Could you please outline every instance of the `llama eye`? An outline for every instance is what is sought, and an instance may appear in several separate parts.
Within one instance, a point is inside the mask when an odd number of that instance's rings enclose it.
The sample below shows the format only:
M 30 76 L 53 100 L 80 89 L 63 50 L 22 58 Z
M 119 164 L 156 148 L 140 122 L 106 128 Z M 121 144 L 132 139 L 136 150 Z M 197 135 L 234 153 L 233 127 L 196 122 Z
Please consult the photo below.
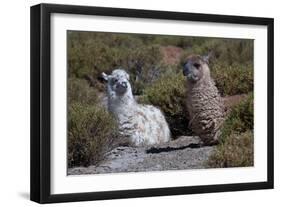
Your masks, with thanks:
M 193 66 L 198 69 L 200 66 L 200 64 L 198 63 L 194 63 Z
M 118 80 L 114 78 L 113 80 L 112 78 L 112 82 L 115 83 L 118 81 Z

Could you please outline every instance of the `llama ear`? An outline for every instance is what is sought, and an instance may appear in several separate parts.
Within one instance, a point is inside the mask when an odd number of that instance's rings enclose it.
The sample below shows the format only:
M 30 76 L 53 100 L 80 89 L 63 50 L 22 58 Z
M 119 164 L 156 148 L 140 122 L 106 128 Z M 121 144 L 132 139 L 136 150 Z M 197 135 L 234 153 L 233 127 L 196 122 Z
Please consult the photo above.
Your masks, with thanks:
M 128 73 L 126 77 L 129 82 L 130 78 L 130 77 Z
M 108 75 L 107 74 L 103 72 L 101 75 L 102 79 L 107 82 L 108 80 Z
M 209 51 L 207 55 L 203 55 L 202 57 L 204 62 L 207 62 L 205 63 L 209 64 L 210 60 L 213 56 L 213 52 L 211 51 Z
M 207 63 L 208 64 L 209 64 L 209 60 L 210 58 L 209 54 L 207 55 L 202 56 L 203 61 Z

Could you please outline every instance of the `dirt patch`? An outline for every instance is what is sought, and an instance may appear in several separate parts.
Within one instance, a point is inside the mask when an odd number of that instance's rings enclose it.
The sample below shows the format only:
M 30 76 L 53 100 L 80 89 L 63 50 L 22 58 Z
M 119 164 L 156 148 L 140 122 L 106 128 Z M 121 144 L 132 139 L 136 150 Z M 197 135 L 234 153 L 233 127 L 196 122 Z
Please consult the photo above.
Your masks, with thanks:
M 180 63 L 180 59 L 183 51 L 183 49 L 178 47 L 172 46 L 168 46 L 164 47 L 160 47 L 162 48 L 160 49 L 163 55 L 163 62 L 168 65 L 176 65 Z

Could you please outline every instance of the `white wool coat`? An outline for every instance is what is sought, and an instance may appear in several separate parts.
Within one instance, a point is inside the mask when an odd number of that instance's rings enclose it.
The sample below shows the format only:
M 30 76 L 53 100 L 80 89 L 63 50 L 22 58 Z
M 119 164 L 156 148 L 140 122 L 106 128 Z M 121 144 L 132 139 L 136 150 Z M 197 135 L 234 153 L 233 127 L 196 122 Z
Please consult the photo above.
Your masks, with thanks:
M 119 128 L 120 134 L 128 138 L 131 144 L 137 146 L 152 145 L 170 141 L 170 132 L 169 127 L 162 112 L 157 108 L 151 105 L 146 105 L 138 104 L 135 100 L 133 96 L 131 86 L 128 79 L 123 77 L 129 77 L 127 73 L 123 70 L 118 69 L 118 70 L 113 71 L 112 75 L 109 76 L 112 78 L 117 78 L 121 79 L 126 82 L 128 87 L 126 92 L 121 95 L 116 93 L 113 88 L 109 80 L 107 86 L 108 104 L 108 108 L 110 112 L 114 114 L 118 121 Z

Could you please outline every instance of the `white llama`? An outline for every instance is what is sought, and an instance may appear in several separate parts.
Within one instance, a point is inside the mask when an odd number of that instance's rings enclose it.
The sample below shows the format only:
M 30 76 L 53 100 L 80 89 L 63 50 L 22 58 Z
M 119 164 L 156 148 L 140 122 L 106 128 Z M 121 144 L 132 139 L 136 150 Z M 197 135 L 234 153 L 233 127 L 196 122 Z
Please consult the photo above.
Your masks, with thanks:
M 149 105 L 142 105 L 137 103 L 133 97 L 131 85 L 129 81 L 129 75 L 124 70 L 120 69 L 115 69 L 110 76 L 102 72 L 103 79 L 107 81 L 107 85 L 108 107 L 109 111 L 115 116 L 118 122 L 120 134 L 128 138 L 131 144 L 135 146 L 151 145 L 166 142 L 170 140 L 170 131 L 167 123 L 164 116 L 161 111 L 157 108 L 153 106 Z

